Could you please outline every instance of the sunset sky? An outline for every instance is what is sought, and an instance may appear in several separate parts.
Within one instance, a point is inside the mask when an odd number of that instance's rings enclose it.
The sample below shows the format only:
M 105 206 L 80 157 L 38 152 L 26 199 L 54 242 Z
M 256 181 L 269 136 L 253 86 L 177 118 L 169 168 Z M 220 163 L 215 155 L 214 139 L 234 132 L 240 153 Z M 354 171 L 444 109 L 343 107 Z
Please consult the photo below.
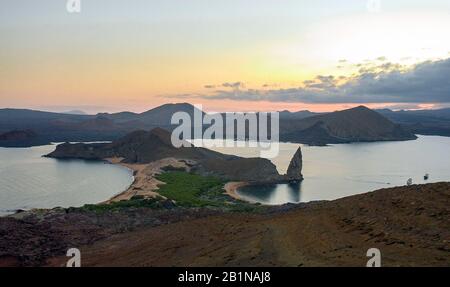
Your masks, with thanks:
M 81 0 L 81 13 L 67 13 L 65 0 L 0 0 L 0 107 L 28 108 L 61 111 L 79 109 L 92 113 L 106 111 L 110 112 L 126 110 L 141 112 L 161 104 L 171 102 L 188 102 L 202 105 L 209 111 L 298 110 L 329 111 L 362 104 L 372 107 L 415 108 L 434 108 L 450 106 L 450 0 L 380 0 L 380 9 L 369 8 L 366 0 L 219 0 Z

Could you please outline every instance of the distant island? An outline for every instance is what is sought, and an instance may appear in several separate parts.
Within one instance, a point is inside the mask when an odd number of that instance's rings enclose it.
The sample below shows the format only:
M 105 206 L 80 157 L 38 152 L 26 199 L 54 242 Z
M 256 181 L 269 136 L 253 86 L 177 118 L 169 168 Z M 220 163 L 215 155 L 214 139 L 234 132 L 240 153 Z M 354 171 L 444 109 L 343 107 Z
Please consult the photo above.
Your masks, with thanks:
M 412 140 L 416 138 L 414 134 L 425 134 L 450 135 L 450 117 L 446 110 L 415 112 L 374 111 L 362 106 L 337 112 L 319 114 L 306 111 L 293 112 L 285 111 L 280 112 L 280 141 L 300 143 L 312 145 L 322 145 L 338 143 L 385 141 Z M 122 112 L 113 114 L 103 113 L 95 115 L 87 115 L 67 114 L 18 109 L 0 109 L 0 133 L 6 133 L 19 130 L 31 130 L 38 135 L 40 142 L 56 142 L 111 141 L 124 136 L 131 131 L 142 130 L 151 130 L 155 128 L 161 128 L 171 132 L 175 126 L 170 123 L 173 113 L 181 111 L 193 115 L 196 108 L 187 103 L 179 104 L 166 104 L 143 113 Z M 33 145 L 25 140 L 11 141 L 0 140 L 0 146 L 28 146 Z M 431 120 L 432 114 L 435 120 Z
M 286 141 L 302 143 L 312 145 L 321 145 L 341 143 L 362 142 L 387 141 L 392 141 L 413 140 L 418 138 L 413 133 L 405 129 L 401 126 L 392 122 L 380 114 L 363 106 L 359 106 L 351 109 L 319 115 L 315 115 L 298 120 L 282 120 L 280 127 L 280 137 L 281 141 Z
M 0 134 L 0 147 L 30 147 L 32 146 L 47 145 L 51 143 L 45 139 L 41 137 L 32 130 L 14 130 Z
M 299 181 L 303 179 L 302 172 L 302 156 L 300 146 L 293 158 L 286 174 L 280 175 L 275 166 L 270 160 L 261 158 L 245 158 L 224 154 L 195 146 L 175 148 L 171 142 L 171 136 L 169 132 L 160 128 L 156 128 L 150 131 L 136 131 L 110 143 L 85 144 L 81 143 L 74 144 L 66 143 L 58 145 L 55 150 L 46 156 L 59 159 L 69 159 L 74 158 L 92 160 L 104 160 L 114 163 L 122 164 L 132 169 L 147 182 L 153 182 L 156 175 L 168 169 L 180 170 L 197 174 L 203 176 L 213 176 L 228 182 L 240 182 L 249 184 L 276 183 Z M 134 184 L 125 194 L 141 195 L 145 197 L 155 195 L 156 185 L 152 185 L 148 188 L 141 187 L 139 191 L 134 193 L 129 191 L 137 188 Z M 143 164 L 147 170 L 151 168 L 154 172 L 150 174 L 143 174 Z M 117 198 L 124 199 L 124 197 L 120 196 Z

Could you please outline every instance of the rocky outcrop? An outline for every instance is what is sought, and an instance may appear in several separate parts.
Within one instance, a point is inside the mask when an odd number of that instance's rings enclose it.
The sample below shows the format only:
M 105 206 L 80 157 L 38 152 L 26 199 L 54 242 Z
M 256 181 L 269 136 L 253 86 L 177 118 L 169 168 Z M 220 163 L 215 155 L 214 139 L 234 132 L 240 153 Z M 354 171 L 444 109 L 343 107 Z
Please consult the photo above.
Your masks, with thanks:
M 81 143 L 75 144 L 65 143 L 60 145 L 51 153 L 47 155 L 48 157 L 59 158 L 101 159 L 114 157 L 123 158 L 123 162 L 128 163 L 135 163 L 144 164 L 170 157 L 182 159 L 188 159 L 199 160 L 209 158 L 232 158 L 232 156 L 228 156 L 202 148 L 193 147 L 185 147 L 177 148 L 172 145 L 171 140 L 171 136 L 169 132 L 160 128 L 156 128 L 150 131 L 144 131 L 142 130 L 129 133 L 129 134 L 110 143 L 83 144 Z
M 270 160 L 261 158 L 240 158 L 238 157 L 231 160 L 225 160 L 220 158 L 200 160 L 197 165 L 193 167 L 192 171 L 205 176 L 212 175 L 228 180 L 260 183 L 269 182 L 279 182 L 284 181 L 284 177 L 278 173 L 275 165 Z
M 286 176 L 287 180 L 292 181 L 300 181 L 303 179 L 302 172 L 302 154 L 301 147 L 299 147 L 290 162 L 287 172 Z
M 65 143 L 57 146 L 53 152 L 46 156 L 49 157 L 62 159 L 75 158 L 93 160 L 100 160 L 108 158 L 123 158 L 122 163 L 132 163 L 146 164 L 167 158 L 173 158 L 181 160 L 189 160 L 191 165 L 190 170 L 202 175 L 213 175 L 221 178 L 225 180 L 236 181 L 261 182 L 270 182 L 285 181 L 285 176 L 280 175 L 275 166 L 270 160 L 261 158 L 242 158 L 237 156 L 227 155 L 203 148 L 193 146 L 176 148 L 171 143 L 171 136 L 169 132 L 160 128 L 156 128 L 151 131 L 139 131 L 133 132 L 122 138 L 110 143 L 82 144 L 81 143 L 75 144 Z
M 78 209 L 59 209 L 31 211 L 8 217 L 0 217 L 0 266 L 62 266 L 67 262 L 66 249 L 76 246 L 82 250 L 83 266 L 238 266 L 265 266 L 269 262 L 274 266 L 298 266 L 299 262 L 306 266 L 361 266 L 365 262 L 360 250 L 366 250 L 370 246 L 376 246 L 390 254 L 382 261 L 383 266 L 423 266 L 450 266 L 450 250 L 448 242 L 450 235 L 450 183 L 433 183 L 433 184 L 396 187 L 348 197 L 332 201 L 313 202 L 296 205 L 265 207 L 264 212 L 230 212 L 217 209 L 159 208 L 136 207 L 100 212 Z M 183 251 L 173 257 L 173 246 L 183 246 Z M 195 256 L 201 253 L 211 253 L 215 256 Z M 274 244 L 274 242 L 289 242 L 289 244 Z M 268 241 L 267 234 L 272 236 Z

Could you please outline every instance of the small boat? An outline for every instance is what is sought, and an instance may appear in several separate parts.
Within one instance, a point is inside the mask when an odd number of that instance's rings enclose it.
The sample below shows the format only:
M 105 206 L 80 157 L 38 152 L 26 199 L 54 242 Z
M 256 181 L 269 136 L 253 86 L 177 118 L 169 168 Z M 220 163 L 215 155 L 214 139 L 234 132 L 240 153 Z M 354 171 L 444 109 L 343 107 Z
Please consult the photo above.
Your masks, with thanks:
M 424 175 L 424 179 L 425 181 L 429 179 L 429 174 L 428 173 Z

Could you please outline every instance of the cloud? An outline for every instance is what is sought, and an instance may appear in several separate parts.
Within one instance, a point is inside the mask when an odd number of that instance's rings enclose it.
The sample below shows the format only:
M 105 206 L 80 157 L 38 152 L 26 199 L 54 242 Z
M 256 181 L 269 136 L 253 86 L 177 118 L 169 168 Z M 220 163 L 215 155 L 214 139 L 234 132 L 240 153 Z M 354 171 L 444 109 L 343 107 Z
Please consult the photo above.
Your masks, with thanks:
M 244 86 L 243 82 L 235 82 L 231 83 L 227 82 L 225 83 L 223 83 L 222 86 L 228 88 L 232 88 L 236 89 L 243 88 Z
M 279 87 L 280 85 L 276 83 L 265 83 L 267 84 L 263 84 L 262 87 L 265 88 L 272 88 Z
M 202 86 L 206 89 L 214 89 L 219 87 L 230 88 L 235 89 L 244 88 L 244 83 L 242 82 L 226 82 L 219 85 L 215 85 L 209 84 Z
M 82 111 L 89 114 L 93 114 L 101 112 L 109 111 L 114 110 L 114 108 L 106 106 L 92 105 L 47 105 L 45 106 L 37 106 L 36 108 L 40 110 L 48 111 L 53 112 L 59 112 L 78 111 Z
M 425 108 L 420 104 L 418 104 L 410 103 L 412 104 L 406 103 L 403 104 L 388 105 L 386 106 L 378 107 L 378 109 L 382 109 L 399 110 L 417 110 Z
M 337 77 L 331 75 L 325 76 L 319 75 L 315 79 L 304 82 L 302 87 L 286 89 L 245 89 L 244 85 L 240 82 L 222 84 L 222 87 L 233 89 L 217 90 L 211 95 L 191 95 L 196 98 L 215 99 L 227 99 L 239 101 L 258 101 L 316 103 L 450 103 L 450 59 L 423 62 L 411 67 L 407 67 L 396 63 L 384 62 L 378 64 L 371 62 L 358 65 L 359 72 L 349 78 Z

